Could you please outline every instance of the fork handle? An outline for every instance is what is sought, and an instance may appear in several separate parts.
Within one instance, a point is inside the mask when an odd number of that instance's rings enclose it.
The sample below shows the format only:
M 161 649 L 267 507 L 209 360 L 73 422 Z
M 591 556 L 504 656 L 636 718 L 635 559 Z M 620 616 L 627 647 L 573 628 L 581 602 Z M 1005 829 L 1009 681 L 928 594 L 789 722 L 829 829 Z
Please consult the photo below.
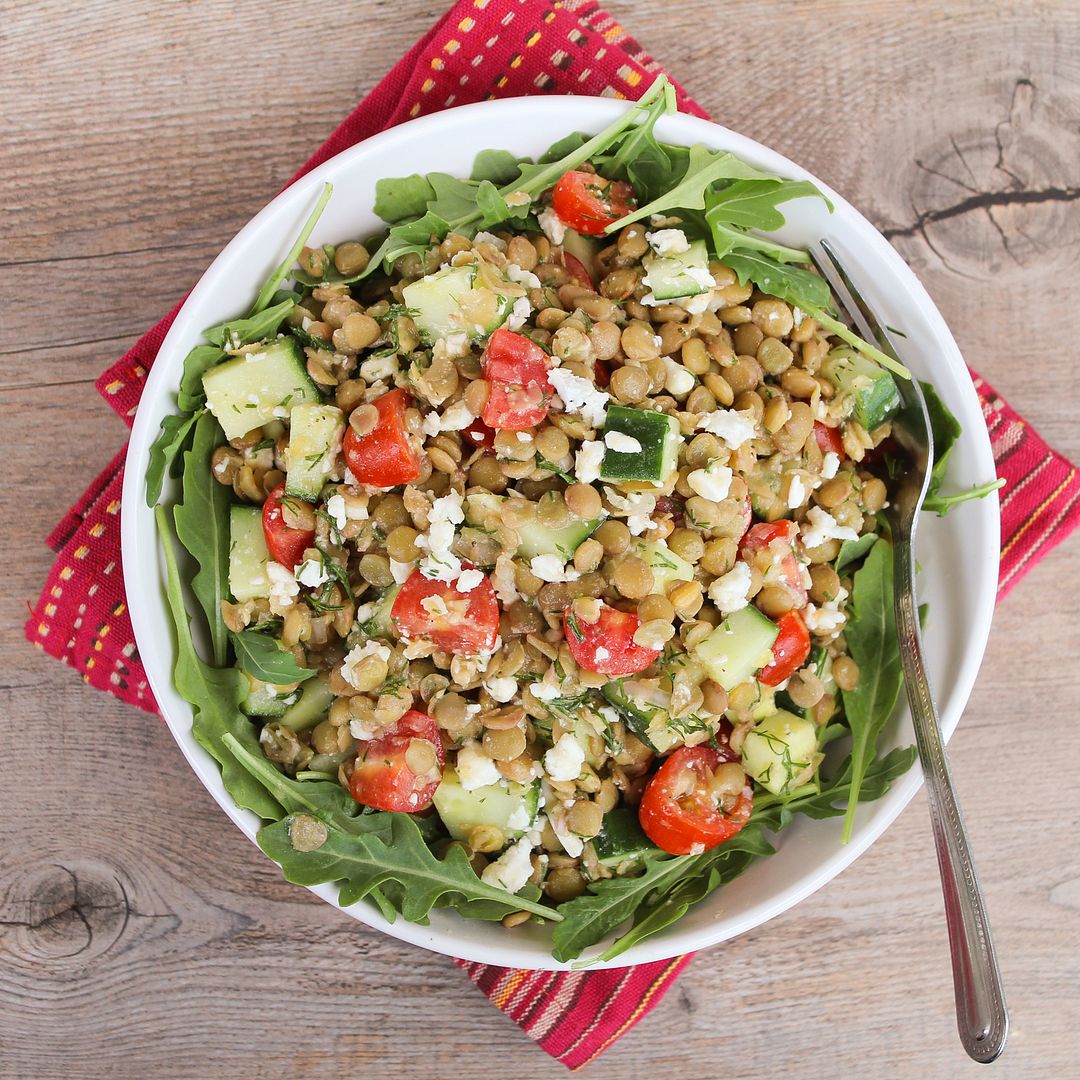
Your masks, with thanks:
M 969 841 L 956 796 L 941 731 L 924 664 L 914 594 L 913 552 L 911 559 L 897 559 L 901 579 L 896 583 L 895 602 L 901 661 L 925 780 L 943 893 L 950 946 L 958 1030 L 965 1051 L 976 1061 L 989 1064 L 1004 1050 L 1008 1032 L 1008 1017 L 1001 977 L 991 937 L 982 890 L 970 852 Z

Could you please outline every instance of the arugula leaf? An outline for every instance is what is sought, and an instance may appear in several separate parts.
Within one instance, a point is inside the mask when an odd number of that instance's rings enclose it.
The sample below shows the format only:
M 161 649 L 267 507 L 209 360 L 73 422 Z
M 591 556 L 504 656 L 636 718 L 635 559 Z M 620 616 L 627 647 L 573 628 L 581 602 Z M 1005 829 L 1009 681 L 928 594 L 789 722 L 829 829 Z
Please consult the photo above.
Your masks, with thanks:
M 377 216 L 388 223 L 394 223 L 423 215 L 429 202 L 435 197 L 433 188 L 427 177 L 415 173 L 405 177 L 377 179 L 375 187 L 376 193 L 373 209 Z
M 842 542 L 835 564 L 836 573 L 840 574 L 851 565 L 859 561 L 875 543 L 879 536 L 875 533 L 868 533 L 855 540 L 846 540 Z
M 227 653 L 227 635 L 221 612 L 221 603 L 227 596 L 227 566 L 229 543 L 229 490 L 214 479 L 211 463 L 214 450 L 225 441 L 223 432 L 212 414 L 205 412 L 196 421 L 192 446 L 184 455 L 183 502 L 173 510 L 178 539 L 199 565 L 190 586 L 204 611 L 211 637 L 213 662 L 218 667 L 225 665 Z
M 832 211 L 832 205 L 813 183 L 806 181 L 795 181 L 771 177 L 767 179 L 739 180 L 719 190 L 707 193 L 705 206 L 706 218 L 710 224 L 721 222 L 741 228 L 752 228 L 771 231 L 781 228 L 785 223 L 785 216 L 777 209 L 778 205 L 802 197 L 820 197 Z
M 1004 486 L 1005 481 L 1002 477 L 981 485 L 976 485 L 965 491 L 948 495 L 927 495 L 923 502 L 922 509 L 943 516 L 952 508 L 966 502 L 982 498 Z
M 275 685 L 283 685 L 307 680 L 317 674 L 316 670 L 297 665 L 291 653 L 282 648 L 274 637 L 250 630 L 230 634 L 236 653 L 238 666 L 249 675 L 263 682 Z
M 657 142 L 654 133 L 655 126 L 663 112 L 656 110 L 649 112 L 643 122 L 623 136 L 614 153 L 597 162 L 603 175 L 617 179 L 626 179 L 632 184 L 639 199 L 651 199 L 657 197 L 674 183 L 678 167 L 675 157 L 664 144 Z M 674 87 L 669 84 L 664 89 L 665 112 L 673 112 L 677 109 Z
M 480 151 L 476 156 L 470 178 L 475 181 L 488 181 L 495 185 L 505 185 L 513 183 L 520 174 L 521 160 L 508 150 L 490 149 Z
M 187 444 L 191 431 L 201 412 L 188 415 L 168 415 L 162 418 L 160 433 L 150 448 L 149 463 L 146 474 L 146 501 L 148 507 L 153 507 L 160 497 L 163 485 L 165 472 L 181 459 L 181 454 Z
M 852 609 L 844 632 L 850 653 L 862 673 L 856 690 L 841 692 L 847 721 L 852 733 L 852 761 L 850 790 L 842 837 L 844 843 L 850 839 L 854 823 L 854 816 L 865 774 L 875 756 L 878 737 L 893 712 L 899 694 L 902 678 L 893 599 L 893 549 L 888 542 L 881 540 L 872 546 L 862 566 L 855 574 L 852 595 Z
M 197 345 L 185 357 L 177 398 L 178 407 L 185 412 L 192 412 L 205 402 L 205 393 L 203 389 L 202 378 L 205 372 L 225 358 L 226 354 L 221 348 L 209 345 Z
M 292 269 L 319 219 L 333 192 L 333 186 L 327 181 L 312 211 L 289 252 L 263 285 L 252 308 L 251 315 L 256 315 L 269 305 L 276 292 L 284 280 L 289 277 Z
M 824 327 L 861 353 L 900 377 L 910 380 L 912 377 L 910 371 L 902 364 L 866 341 L 840 321 L 820 309 L 826 305 L 815 306 L 809 299 L 800 305 L 804 311 L 812 317 Z
M 245 694 L 247 681 L 237 668 L 214 668 L 203 661 L 194 648 L 188 615 L 184 602 L 167 508 L 160 505 L 155 508 L 156 525 L 162 540 L 167 576 L 167 601 L 177 639 L 177 659 L 174 671 L 174 685 L 181 697 L 193 707 L 192 735 L 220 763 L 224 785 L 239 807 L 252 810 L 264 819 L 275 819 L 281 816 L 282 808 L 263 786 L 240 765 L 224 738 L 228 735 L 254 755 L 260 752 L 253 726 L 238 708 Z
M 743 285 L 751 281 L 764 292 L 785 300 L 806 311 L 823 308 L 831 303 L 831 292 L 827 281 L 813 273 L 796 267 L 781 264 L 763 252 L 742 251 L 729 253 L 723 260 L 736 274 Z
M 389 814 L 391 835 L 387 839 L 375 832 L 350 834 L 326 825 L 326 840 L 311 850 L 297 850 L 292 837 L 298 821 L 306 815 L 290 815 L 261 829 L 256 838 L 262 850 L 280 864 L 287 880 L 306 885 L 335 881 L 342 882 L 338 898 L 344 907 L 357 902 L 385 883 L 395 883 L 401 888 L 388 891 L 387 897 L 407 920 L 421 923 L 438 903 L 446 898 L 452 905 L 484 900 L 492 905 L 487 917 L 501 917 L 511 911 L 524 910 L 554 921 L 560 917 L 552 908 L 483 883 L 472 869 L 464 847 L 452 846 L 443 860 L 436 857 L 428 847 L 416 823 L 408 814 Z
M 259 341 L 276 334 L 281 323 L 296 305 L 296 299 L 291 297 L 274 306 L 260 311 L 246 318 L 230 320 L 204 330 L 204 335 L 216 346 L 223 348 L 233 348 Z

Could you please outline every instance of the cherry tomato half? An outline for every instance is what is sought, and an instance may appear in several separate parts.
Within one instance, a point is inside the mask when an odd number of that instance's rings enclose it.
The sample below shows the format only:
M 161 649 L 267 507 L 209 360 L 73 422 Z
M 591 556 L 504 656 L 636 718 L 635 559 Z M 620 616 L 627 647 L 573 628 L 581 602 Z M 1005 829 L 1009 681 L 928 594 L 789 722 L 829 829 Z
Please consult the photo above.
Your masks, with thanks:
M 749 819 L 753 805 L 752 788 L 744 773 L 742 790 L 735 794 L 717 795 L 715 779 L 716 771 L 722 764 L 740 760 L 726 745 L 719 749 L 697 746 L 679 748 L 668 757 L 647 784 L 639 805 L 639 819 L 644 832 L 657 846 L 674 855 L 701 853 L 724 843 L 740 831 Z
M 289 501 L 299 504 L 302 500 L 285 495 L 285 484 L 279 484 L 268 496 L 263 504 L 262 521 L 267 548 L 271 559 L 294 571 L 302 560 L 304 551 L 313 545 L 315 536 L 314 530 L 304 530 L 290 527 L 285 523 L 282 510 L 282 501 Z
M 566 225 L 585 235 L 596 236 L 602 235 L 606 226 L 613 223 L 632 211 L 636 205 L 633 188 L 623 181 L 610 181 L 594 173 L 572 170 L 564 174 L 556 184 L 552 194 L 553 207 L 560 220 Z
M 494 445 L 496 432 L 478 417 L 467 428 L 462 431 L 462 436 L 470 441 L 473 445 L 491 449 Z
M 467 592 L 460 592 L 454 584 L 425 577 L 419 570 L 414 570 L 398 592 L 391 610 L 391 618 L 399 633 L 404 637 L 429 639 L 439 648 L 458 655 L 472 655 L 493 650 L 498 632 L 499 606 L 491 583 L 486 574 L 478 586 Z M 463 563 L 462 570 L 474 570 L 470 564 Z
M 380 810 L 402 812 L 418 812 L 429 807 L 441 780 L 445 753 L 436 723 L 429 715 L 416 711 L 409 711 L 400 719 L 392 732 L 377 739 L 361 743 L 350 781 L 350 793 L 358 803 Z M 412 767 L 427 761 L 428 767 L 418 774 Z
M 569 252 L 563 251 L 563 265 L 573 281 L 585 288 L 594 290 L 595 286 L 591 276 L 584 263 Z
M 597 623 L 587 623 L 566 609 L 563 622 L 565 639 L 572 655 L 579 666 L 596 673 L 614 676 L 628 675 L 644 670 L 660 655 L 661 650 L 639 646 L 632 639 L 641 623 L 637 615 L 602 605 Z
M 790 611 L 777 620 L 779 633 L 772 647 L 773 661 L 760 671 L 757 677 L 761 683 L 771 686 L 776 686 L 785 681 L 801 667 L 808 657 L 811 646 L 809 633 L 804 621 L 797 611 Z
M 492 429 L 517 431 L 530 429 L 540 423 L 547 415 L 553 389 L 548 379 L 549 364 L 547 356 L 539 346 L 528 338 L 504 329 L 497 329 L 491 336 L 482 361 L 483 373 L 490 387 L 489 396 L 482 415 L 483 422 Z
M 377 426 L 367 434 L 360 437 L 350 425 L 346 432 L 343 445 L 344 454 L 350 471 L 359 482 L 377 487 L 388 488 L 411 482 L 421 476 L 420 456 L 409 438 L 404 415 L 409 400 L 405 390 L 395 389 L 377 399 L 373 403 L 379 415 Z
M 842 459 L 846 456 L 844 451 L 841 432 L 839 428 L 827 426 L 819 421 L 814 421 L 814 433 L 817 444 L 822 453 L 834 452 Z
M 800 564 L 794 553 L 794 540 L 798 528 L 794 522 L 782 519 L 774 522 L 754 524 L 740 542 L 739 555 L 746 561 L 755 563 L 762 574 L 764 583 L 784 585 L 793 595 L 795 608 L 801 608 L 806 604 L 807 593 Z

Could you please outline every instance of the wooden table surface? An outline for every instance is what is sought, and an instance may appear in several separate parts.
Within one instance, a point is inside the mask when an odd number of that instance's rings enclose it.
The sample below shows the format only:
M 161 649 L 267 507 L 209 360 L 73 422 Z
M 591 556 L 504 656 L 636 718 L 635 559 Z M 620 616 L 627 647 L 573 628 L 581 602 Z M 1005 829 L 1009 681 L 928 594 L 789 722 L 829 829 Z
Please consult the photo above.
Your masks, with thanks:
M 370 932 L 293 886 L 232 827 L 196 781 L 163 725 L 97 692 L 23 642 L 22 621 L 51 564 L 42 537 L 124 440 L 123 426 L 92 389 L 94 377 L 182 295 L 224 244 L 432 21 L 424 0 L 322 4 L 0 1 L 0 404 L 5 462 L 0 523 L 3 570 L 0 790 L 0 1076 L 218 1077 L 339 1076 L 541 1078 L 565 1073 L 473 990 L 451 961 Z M 1060 450 L 1080 461 L 1077 382 L 1080 239 L 1080 7 L 1075 3 L 854 2 L 850 0 L 686 0 L 673 4 L 620 0 L 615 11 L 718 119 L 798 160 L 846 195 L 892 238 L 940 306 L 966 356 Z M 956 1043 L 943 913 L 923 797 L 856 866 L 791 912 L 697 958 L 660 1008 L 585 1073 L 591 1077 L 950 1077 L 976 1074 Z M 1076 537 L 1039 566 L 1000 607 L 979 681 L 952 747 L 955 772 L 980 863 L 1012 1010 L 1012 1038 L 998 1076 L 1080 1076 L 1080 886 L 1077 729 L 1080 580 Z

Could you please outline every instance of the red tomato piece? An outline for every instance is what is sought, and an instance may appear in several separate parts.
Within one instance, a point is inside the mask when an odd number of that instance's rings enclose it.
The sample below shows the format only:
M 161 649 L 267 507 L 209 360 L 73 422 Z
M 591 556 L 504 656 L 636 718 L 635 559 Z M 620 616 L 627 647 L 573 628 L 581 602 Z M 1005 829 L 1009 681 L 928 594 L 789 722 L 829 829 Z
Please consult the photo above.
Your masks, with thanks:
M 467 439 L 476 446 L 481 446 L 487 449 L 493 448 L 496 433 L 479 416 L 462 433 L 463 437 Z
M 610 382 L 610 370 L 607 363 L 597 358 L 594 362 L 594 370 L 593 375 L 596 386 L 601 389 L 606 389 Z
M 484 377 L 490 385 L 489 396 L 482 415 L 483 422 L 492 429 L 517 431 L 530 429 L 540 423 L 547 415 L 550 401 L 554 391 L 548 379 L 549 365 L 547 355 L 536 343 L 523 336 L 504 329 L 498 329 L 491 336 L 482 361 Z
M 834 452 L 842 459 L 846 456 L 843 448 L 842 435 L 839 428 L 827 426 L 819 421 L 814 421 L 814 434 L 819 448 L 823 453 Z
M 282 565 L 294 570 L 302 561 L 304 551 L 313 545 L 315 536 L 314 530 L 303 530 L 290 527 L 285 523 L 282 511 L 282 501 L 290 501 L 298 503 L 302 501 L 291 496 L 285 496 L 285 485 L 280 483 L 268 496 L 263 504 L 262 521 L 267 548 L 271 558 Z
M 565 173 L 555 185 L 552 195 L 553 208 L 562 222 L 583 235 L 601 236 L 606 227 L 632 211 L 636 205 L 633 188 L 626 182 L 608 180 L 596 174 L 572 169 Z
M 718 796 L 715 783 L 715 772 L 724 763 L 741 760 L 727 746 L 718 749 L 697 746 L 679 748 L 670 755 L 647 784 L 639 805 L 639 819 L 644 832 L 657 846 L 674 855 L 696 854 L 718 846 L 737 834 L 749 820 L 753 804 L 752 788 L 744 773 L 744 786 L 734 797 L 730 794 Z
M 660 655 L 661 650 L 640 646 L 632 640 L 640 624 L 639 616 L 601 604 L 600 617 L 596 623 L 588 623 L 576 616 L 568 609 L 564 614 L 564 635 L 570 651 L 578 665 L 592 672 L 613 676 L 629 675 L 644 670 Z
M 569 252 L 563 251 L 563 265 L 573 281 L 585 288 L 595 290 L 595 286 L 587 267 L 576 257 Z
M 765 685 L 776 686 L 785 681 L 801 667 L 808 657 L 811 646 L 809 633 L 804 621 L 797 611 L 790 611 L 781 617 L 777 622 L 779 633 L 772 647 L 773 661 L 760 671 L 757 677 Z
M 421 475 L 421 461 L 416 448 L 409 438 L 404 415 L 408 402 L 408 396 L 404 390 L 396 388 L 372 402 L 379 413 L 378 425 L 369 433 L 360 437 L 350 425 L 345 434 L 343 448 L 347 464 L 354 477 L 361 483 L 383 488 L 388 488 L 411 482 Z
M 409 638 L 427 638 L 441 649 L 459 655 L 470 655 L 493 650 L 498 632 L 499 609 L 494 590 L 488 577 L 484 576 L 480 584 L 469 592 L 460 592 L 454 584 L 425 577 L 419 570 L 414 570 L 401 587 L 391 609 L 391 617 L 400 634 Z M 475 569 L 469 563 L 462 563 L 462 570 Z
M 783 584 L 794 595 L 796 609 L 805 606 L 807 594 L 800 564 L 794 553 L 794 541 L 797 531 L 796 523 L 783 519 L 774 522 L 754 524 L 742 539 L 739 550 L 740 557 L 749 562 L 754 560 L 762 572 L 764 581 L 769 584 Z
M 350 779 L 350 792 L 356 802 L 379 810 L 411 813 L 423 810 L 430 806 L 441 779 L 445 753 L 436 723 L 429 715 L 416 711 L 409 711 L 400 719 L 392 732 L 370 742 L 361 742 L 355 766 Z M 412 767 L 426 760 L 431 764 L 419 775 Z

